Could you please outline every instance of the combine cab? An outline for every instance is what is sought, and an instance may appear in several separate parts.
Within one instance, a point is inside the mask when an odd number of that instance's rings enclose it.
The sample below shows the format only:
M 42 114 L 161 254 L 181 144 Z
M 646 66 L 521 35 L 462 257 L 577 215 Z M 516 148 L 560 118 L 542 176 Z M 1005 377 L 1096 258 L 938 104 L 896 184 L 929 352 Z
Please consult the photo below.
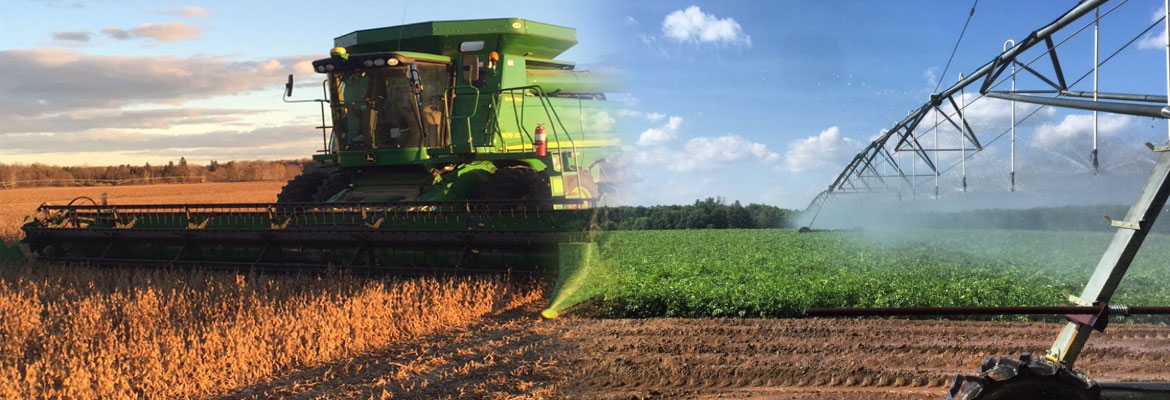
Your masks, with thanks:
M 608 78 L 575 69 L 572 63 L 554 59 L 576 43 L 574 29 L 518 19 L 430 22 L 358 31 L 336 38 L 329 57 L 311 63 L 322 79 L 325 99 L 291 101 L 294 80 L 290 74 L 285 93 L 286 102 L 317 102 L 321 104 L 323 149 L 313 156 L 317 167 L 288 182 L 274 204 L 77 205 L 45 206 L 23 227 L 30 256 L 52 261 L 115 264 L 193 265 L 207 267 L 279 269 L 330 266 L 405 274 L 459 272 L 544 271 L 556 264 L 556 245 L 573 241 L 588 224 L 589 212 L 616 186 L 606 162 L 618 149 L 611 108 L 603 93 L 615 91 Z

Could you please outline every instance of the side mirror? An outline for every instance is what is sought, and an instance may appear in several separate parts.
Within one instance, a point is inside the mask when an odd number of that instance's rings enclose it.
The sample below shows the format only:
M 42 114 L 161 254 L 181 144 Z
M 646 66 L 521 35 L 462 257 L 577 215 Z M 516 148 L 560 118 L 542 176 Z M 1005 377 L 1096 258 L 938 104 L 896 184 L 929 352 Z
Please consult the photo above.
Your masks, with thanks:
M 289 74 L 288 77 L 285 87 L 285 97 L 290 97 L 292 96 L 293 86 L 293 74 Z

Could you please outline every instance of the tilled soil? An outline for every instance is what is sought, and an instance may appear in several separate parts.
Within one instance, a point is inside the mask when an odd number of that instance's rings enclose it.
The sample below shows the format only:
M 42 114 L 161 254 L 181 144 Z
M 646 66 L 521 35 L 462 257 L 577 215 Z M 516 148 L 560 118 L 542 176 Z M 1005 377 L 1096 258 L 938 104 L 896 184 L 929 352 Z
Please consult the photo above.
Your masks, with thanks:
M 667 398 L 707 399 L 711 398 L 854 399 L 944 399 L 945 387 L 956 374 L 973 372 L 988 356 L 1016 356 L 1027 351 L 1042 354 L 1050 345 L 1062 325 L 1047 323 L 992 322 L 965 322 L 926 320 L 836 319 L 649 319 L 572 321 L 573 327 L 565 331 L 565 340 L 575 344 L 579 358 L 570 362 L 575 377 L 565 391 L 578 398 L 621 399 Z M 1110 325 L 1107 334 L 1095 336 L 1077 366 L 1099 381 L 1170 380 L 1170 326 Z
M 303 371 L 238 392 L 231 398 L 378 398 L 441 399 L 445 398 L 512 399 L 561 398 L 595 399 L 944 399 L 946 385 L 955 374 L 973 372 L 987 356 L 1016 356 L 1024 352 L 1043 353 L 1060 329 L 1060 324 L 1005 322 L 960 322 L 923 320 L 841 319 L 669 319 L 615 320 L 569 317 L 551 321 L 538 319 L 539 304 L 531 304 L 486 318 L 467 329 L 430 336 L 380 352 Z M 1077 366 L 1099 381 L 1170 380 L 1170 326 L 1115 324 L 1105 334 L 1095 336 Z

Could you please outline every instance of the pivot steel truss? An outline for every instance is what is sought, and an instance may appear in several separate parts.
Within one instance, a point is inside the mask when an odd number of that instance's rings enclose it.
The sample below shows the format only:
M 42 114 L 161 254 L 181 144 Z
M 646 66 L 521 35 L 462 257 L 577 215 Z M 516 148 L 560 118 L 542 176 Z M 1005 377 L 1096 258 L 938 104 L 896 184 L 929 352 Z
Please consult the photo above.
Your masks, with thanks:
M 853 159 L 826 190 L 813 199 L 808 208 L 820 209 L 837 194 L 879 190 L 889 187 L 875 165 L 883 162 L 891 166 L 895 176 L 908 180 L 918 178 L 906 176 L 889 150 L 913 152 L 915 171 L 919 160 L 936 177 L 940 174 L 937 152 L 951 149 L 924 149 L 916 132 L 926 115 L 933 111 L 962 134 L 958 151 L 981 151 L 984 145 L 968 123 L 962 103 L 964 88 L 978 83 L 980 96 L 1047 106 L 1121 114 L 1170 120 L 1167 96 L 1144 94 L 1108 93 L 1097 91 L 1096 72 L 1101 63 L 1097 59 L 1095 43 L 1093 92 L 1071 90 L 1086 74 L 1070 84 L 1067 80 L 1056 51 L 1061 43 L 1054 43 L 1053 35 L 1082 17 L 1096 11 L 1092 25 L 1097 25 L 1102 15 L 1100 8 L 1107 0 L 1084 0 L 1051 23 L 1035 31 L 1017 43 L 1006 44 L 1003 52 L 943 92 L 931 96 L 928 102 L 915 110 L 875 140 Z M 1150 149 L 1161 154 L 1140 194 L 1123 220 L 1105 219 L 1118 230 L 1085 288 L 1079 297 L 1070 296 L 1070 300 L 1079 306 L 1100 310 L 1097 314 L 1069 313 L 1069 322 L 1048 351 L 1047 358 L 1072 367 L 1093 330 L 1104 330 L 1109 318 L 1109 302 L 1170 195 L 1170 143 L 1160 146 L 1146 144 Z M 1020 68 L 1050 87 L 1040 90 L 1016 90 L 1014 76 Z M 1170 29 L 1170 0 L 1166 0 L 1166 14 L 1108 57 L 1106 61 L 1164 21 Z M 991 91 L 1008 68 L 1012 68 L 1012 89 L 1008 91 Z M 1041 56 L 1028 62 L 1019 62 L 1020 55 L 1037 45 L 1046 48 Z M 1030 65 L 1046 56 L 1054 72 L 1049 76 L 1039 72 Z M 1170 39 L 1166 40 L 1167 89 L 1170 93 Z M 940 108 L 945 102 L 954 110 L 949 116 Z M 1096 166 L 1096 129 L 1092 162 Z M 1105 11 L 1104 16 L 1126 2 Z M 879 312 L 855 309 L 853 312 Z M 1016 124 L 1013 105 L 1013 129 Z M 1013 151 L 1013 182 L 1014 186 L 1014 155 Z
M 921 177 L 935 177 L 935 195 L 938 196 L 938 176 L 949 169 L 940 165 L 939 154 L 945 152 L 963 152 L 960 162 L 963 166 L 962 189 L 967 190 L 965 163 L 970 154 L 981 151 L 988 142 L 972 128 L 966 108 L 965 89 L 974 85 L 978 90 L 979 96 L 1046 106 L 1122 114 L 1165 119 L 1170 118 L 1170 108 L 1165 95 L 1075 91 L 1069 88 L 1089 75 L 1069 83 L 1056 49 L 1067 40 L 1055 42 L 1053 36 L 1088 14 L 1098 14 L 1090 20 L 1093 25 L 1125 2 L 1106 10 L 1100 8 L 1109 0 L 1084 0 L 1050 23 L 1034 31 L 1018 42 L 1008 41 L 1004 51 L 969 74 L 961 75 L 958 82 L 939 93 L 932 94 L 926 103 L 910 111 L 906 117 L 883 132 L 852 159 L 825 190 L 818 194 L 807 207 L 808 212 L 821 207 L 834 195 L 879 192 L 916 186 Z M 938 126 L 948 126 L 960 133 L 960 145 L 948 148 L 938 148 Z M 1041 89 L 1017 90 L 1014 85 L 1017 73 L 1034 77 L 1048 86 Z M 1043 53 L 1034 59 L 1022 63 L 1021 56 L 1032 48 L 1043 49 Z M 1013 145 L 1012 190 L 1015 190 L 1014 146 L 1015 108 L 1013 103 L 1012 131 Z M 934 131 L 934 149 L 923 146 L 925 134 Z M 1051 63 L 1051 74 L 1041 73 L 1033 63 Z M 911 169 L 896 155 L 902 152 L 911 152 Z M 1011 90 L 996 91 L 991 89 L 1010 79 Z M 1091 154 L 1093 167 L 1097 166 L 1096 133 L 1094 129 L 1094 148 Z M 1150 31 L 1161 19 L 1138 35 L 1135 40 Z M 935 122 L 923 123 L 929 115 L 934 115 Z M 1101 63 L 1095 61 L 1094 86 L 1096 90 L 1096 69 Z M 1085 29 L 1087 25 L 1071 34 L 1070 38 Z M 1132 44 L 1133 39 L 1117 52 Z

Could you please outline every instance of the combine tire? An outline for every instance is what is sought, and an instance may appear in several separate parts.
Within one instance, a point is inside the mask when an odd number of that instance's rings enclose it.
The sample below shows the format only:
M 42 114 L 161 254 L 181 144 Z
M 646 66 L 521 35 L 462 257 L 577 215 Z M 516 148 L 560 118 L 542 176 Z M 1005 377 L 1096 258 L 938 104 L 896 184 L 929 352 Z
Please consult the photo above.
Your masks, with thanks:
M 298 176 L 288 182 L 282 189 L 277 198 L 277 203 L 285 203 L 308 202 L 314 201 L 314 195 L 326 177 L 326 173 L 322 172 L 309 172 Z
M 340 173 L 333 173 L 324 178 L 312 197 L 312 201 L 319 202 L 325 202 L 341 191 L 345 189 L 349 186 L 349 178 Z
M 990 357 L 985 361 L 977 375 L 958 375 L 952 382 L 947 399 L 952 400 L 1100 400 L 1102 391 L 1098 385 L 1084 374 L 1044 358 L 1033 359 L 1031 354 L 1024 353 L 1018 359 Z
M 551 190 L 548 176 L 529 168 L 521 167 L 509 167 L 498 169 L 479 190 L 478 198 L 490 200 L 541 200 L 551 198 Z

